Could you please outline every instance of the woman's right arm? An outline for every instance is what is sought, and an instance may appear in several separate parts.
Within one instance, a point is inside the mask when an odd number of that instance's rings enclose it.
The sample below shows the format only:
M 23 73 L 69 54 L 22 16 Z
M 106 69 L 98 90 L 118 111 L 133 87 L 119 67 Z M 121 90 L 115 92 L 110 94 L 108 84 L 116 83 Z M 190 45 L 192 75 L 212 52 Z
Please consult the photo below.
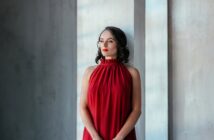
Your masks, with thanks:
M 80 115 L 83 122 L 83 123 L 91 136 L 93 139 L 94 140 L 101 140 L 101 139 L 98 134 L 93 124 L 90 116 L 88 111 L 87 102 L 87 94 L 89 78 L 94 69 L 94 66 L 91 66 L 87 68 L 84 73 L 82 81 L 81 93 L 80 100 Z

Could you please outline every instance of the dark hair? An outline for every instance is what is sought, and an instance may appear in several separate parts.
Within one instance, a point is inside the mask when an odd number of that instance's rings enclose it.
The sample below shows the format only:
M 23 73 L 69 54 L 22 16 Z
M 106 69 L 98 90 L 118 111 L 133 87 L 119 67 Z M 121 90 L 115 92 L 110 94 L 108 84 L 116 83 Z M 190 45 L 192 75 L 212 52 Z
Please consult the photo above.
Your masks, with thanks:
M 100 33 L 97 44 L 97 47 L 100 39 L 101 34 L 105 31 L 107 30 L 111 32 L 111 33 L 114 37 L 116 39 L 117 45 L 117 60 L 120 62 L 124 63 L 128 63 L 129 51 L 127 47 L 127 39 L 125 33 L 119 28 L 112 26 L 108 26 Z M 96 58 L 95 57 L 95 61 L 98 65 L 98 61 L 102 58 L 102 59 L 106 58 L 102 55 L 100 48 L 98 46 L 98 50 Z

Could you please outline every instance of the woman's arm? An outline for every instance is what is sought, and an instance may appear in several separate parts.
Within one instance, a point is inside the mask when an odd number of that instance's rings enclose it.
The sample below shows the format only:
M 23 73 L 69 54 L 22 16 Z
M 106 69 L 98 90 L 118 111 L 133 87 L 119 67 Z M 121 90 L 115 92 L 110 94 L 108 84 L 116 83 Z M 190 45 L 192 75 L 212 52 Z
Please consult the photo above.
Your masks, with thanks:
M 88 111 L 87 104 L 87 96 L 88 84 L 89 78 L 94 68 L 93 66 L 89 67 L 88 67 L 85 72 L 83 76 L 82 83 L 81 91 L 80 102 L 80 115 L 83 122 L 83 123 L 93 139 L 94 140 L 101 140 L 101 139 L 96 131 L 96 130 L 93 124 L 90 116 Z
M 133 89 L 132 100 L 132 111 L 128 118 L 127 119 L 124 125 L 121 129 L 117 135 L 113 140 L 123 140 L 129 133 L 134 127 L 137 121 L 140 116 L 141 112 L 141 84 L 140 75 L 137 69 L 136 68 L 128 67 L 128 69 L 132 76 Z

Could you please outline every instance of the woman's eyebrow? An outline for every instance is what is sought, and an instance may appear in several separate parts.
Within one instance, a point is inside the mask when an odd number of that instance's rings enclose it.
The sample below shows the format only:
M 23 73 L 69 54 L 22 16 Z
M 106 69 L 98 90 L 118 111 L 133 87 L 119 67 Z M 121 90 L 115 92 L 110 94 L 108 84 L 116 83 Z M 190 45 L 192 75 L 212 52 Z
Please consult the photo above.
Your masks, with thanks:
M 114 38 L 107 38 L 107 40 L 112 39 L 114 40 Z M 104 38 L 99 38 L 102 39 Z

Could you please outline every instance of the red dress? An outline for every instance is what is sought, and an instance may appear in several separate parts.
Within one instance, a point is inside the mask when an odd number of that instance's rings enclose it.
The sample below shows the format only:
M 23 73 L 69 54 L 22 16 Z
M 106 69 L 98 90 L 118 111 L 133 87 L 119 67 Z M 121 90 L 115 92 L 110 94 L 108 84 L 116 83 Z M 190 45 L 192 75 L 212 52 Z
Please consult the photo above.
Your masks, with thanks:
M 101 63 L 95 68 L 90 77 L 89 82 L 87 97 L 87 102 L 89 114 L 91 115 L 91 119 L 93 124 L 98 133 L 102 138 L 104 140 L 111 140 L 115 137 L 122 127 L 126 121 L 132 110 L 132 79 L 131 75 L 124 64 L 119 62 L 117 59 L 101 59 Z M 124 140 L 136 140 L 135 129 L 133 129 L 125 138 Z M 84 128 L 83 140 L 92 140 L 92 139 L 86 128 Z

